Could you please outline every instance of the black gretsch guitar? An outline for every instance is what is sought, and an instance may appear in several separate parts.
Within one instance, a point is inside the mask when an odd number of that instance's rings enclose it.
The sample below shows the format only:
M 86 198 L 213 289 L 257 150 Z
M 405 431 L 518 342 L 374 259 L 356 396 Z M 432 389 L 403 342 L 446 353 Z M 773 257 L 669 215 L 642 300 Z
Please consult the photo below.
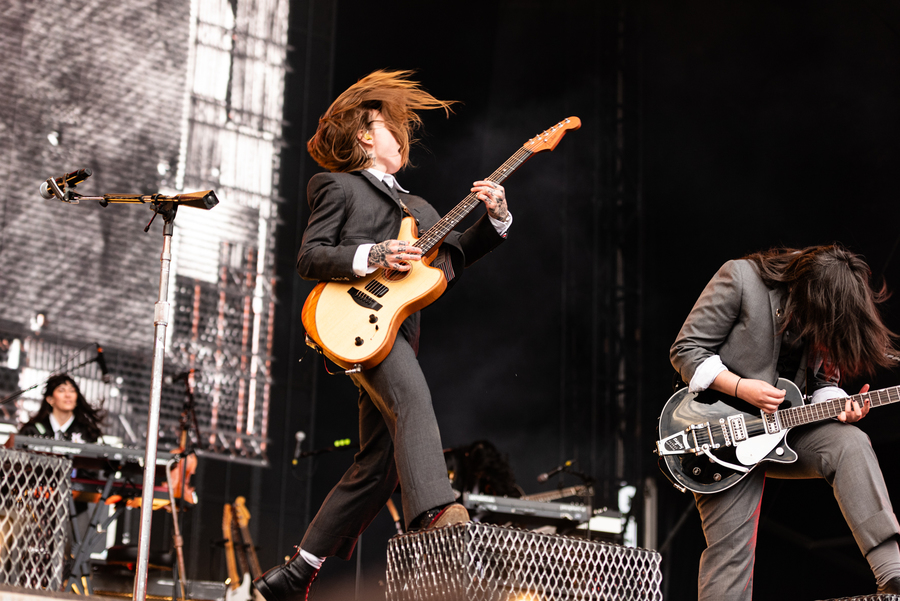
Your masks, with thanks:
M 813 404 L 805 404 L 803 395 L 794 383 L 780 378 L 775 386 L 787 392 L 779 410 L 771 414 L 764 413 L 747 403 L 729 395 L 709 390 L 691 394 L 686 387 L 676 392 L 667 402 L 659 419 L 659 439 L 656 443 L 660 466 L 678 490 L 708 494 L 726 490 L 741 480 L 762 461 L 789 463 L 796 461 L 798 455 L 786 444 L 785 436 L 791 428 L 836 417 L 844 410 L 848 398 L 862 406 L 867 399 L 874 408 L 900 401 L 900 386 L 883 389 Z

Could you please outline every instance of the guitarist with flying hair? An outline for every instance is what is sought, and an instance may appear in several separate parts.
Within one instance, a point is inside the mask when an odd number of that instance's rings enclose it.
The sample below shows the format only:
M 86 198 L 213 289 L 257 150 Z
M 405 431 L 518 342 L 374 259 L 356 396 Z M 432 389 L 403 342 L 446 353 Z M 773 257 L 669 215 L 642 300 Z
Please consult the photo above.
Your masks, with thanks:
M 841 378 L 872 374 L 877 367 L 894 367 L 894 334 L 884 325 L 876 305 L 887 297 L 884 286 L 877 292 L 870 285 L 871 271 L 863 259 L 838 244 L 801 249 L 778 248 L 725 263 L 708 283 L 684 323 L 670 351 L 670 360 L 692 393 L 708 389 L 734 397 L 772 415 L 785 398 L 785 391 L 772 385 L 781 377 L 794 382 L 815 403 L 849 396 L 839 386 Z M 756 537 L 765 478 L 799 479 L 822 478 L 832 486 L 835 497 L 859 547 L 874 573 L 879 594 L 900 594 L 900 530 L 877 459 L 867 434 L 851 424 L 865 417 L 870 407 L 869 398 L 862 404 L 848 400 L 836 420 L 826 420 L 788 430 L 787 441 L 799 457 L 794 463 L 768 463 L 751 471 L 733 487 L 711 494 L 694 493 L 707 544 L 699 565 L 699 599 L 711 601 L 751 601 Z
M 427 201 L 406 191 L 394 175 L 409 163 L 409 152 L 415 130 L 421 125 L 420 110 L 443 109 L 449 117 L 451 102 L 437 99 L 410 78 L 410 71 L 375 71 L 342 93 L 319 120 L 318 129 L 306 147 L 315 161 L 330 173 L 318 173 L 309 180 L 307 194 L 311 212 L 297 261 L 298 275 L 309 280 L 351 282 L 382 268 L 402 272 L 411 270 L 410 262 L 423 260 L 422 250 L 397 237 L 403 217 L 414 217 L 421 233 L 439 221 L 440 216 Z M 404 320 L 389 354 L 378 365 L 350 375 L 358 389 L 360 447 L 353 464 L 325 499 L 292 558 L 262 575 L 254 584 L 267 601 L 295 601 L 307 599 L 309 587 L 326 557 L 337 556 L 349 560 L 359 536 L 382 509 L 400 482 L 406 530 L 433 528 L 468 521 L 468 511 L 454 500 L 430 392 L 417 359 L 421 315 L 417 311 Z M 448 282 L 454 283 L 463 270 L 502 243 L 512 222 L 503 186 L 491 181 L 475 181 L 471 190 L 486 207 L 487 213 L 463 233 L 451 232 L 441 245 L 430 266 L 441 269 Z

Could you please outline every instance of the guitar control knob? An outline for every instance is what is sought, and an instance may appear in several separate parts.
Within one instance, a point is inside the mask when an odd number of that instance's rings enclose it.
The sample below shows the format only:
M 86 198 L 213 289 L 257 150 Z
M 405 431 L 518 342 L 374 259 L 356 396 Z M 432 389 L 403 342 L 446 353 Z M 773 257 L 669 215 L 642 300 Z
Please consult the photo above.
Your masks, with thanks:
M 698 476 L 700 475 L 702 471 L 701 468 L 697 467 L 694 467 L 692 471 L 692 472 L 694 476 Z
M 358 346 L 362 346 L 364 342 L 362 338 L 360 337 L 356 337 L 355 340 L 355 345 Z
M 378 320 L 378 318 L 376 315 L 372 314 L 370 314 L 369 319 L 369 323 L 375 324 Z

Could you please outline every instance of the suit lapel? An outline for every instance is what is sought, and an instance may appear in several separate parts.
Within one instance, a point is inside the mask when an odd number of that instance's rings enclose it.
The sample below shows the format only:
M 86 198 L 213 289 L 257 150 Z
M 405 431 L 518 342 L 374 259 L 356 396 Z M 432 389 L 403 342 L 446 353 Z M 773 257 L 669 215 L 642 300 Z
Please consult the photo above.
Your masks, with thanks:
M 783 295 L 781 289 L 771 289 L 768 294 L 771 312 L 772 330 L 773 357 L 777 359 L 780 355 L 780 348 L 783 336 L 777 333 L 782 324 L 783 315 L 782 300 Z
M 377 177 L 366 170 L 359 171 L 377 190 L 392 200 L 402 211 L 403 209 L 397 192 L 394 188 L 389 188 L 381 181 Z

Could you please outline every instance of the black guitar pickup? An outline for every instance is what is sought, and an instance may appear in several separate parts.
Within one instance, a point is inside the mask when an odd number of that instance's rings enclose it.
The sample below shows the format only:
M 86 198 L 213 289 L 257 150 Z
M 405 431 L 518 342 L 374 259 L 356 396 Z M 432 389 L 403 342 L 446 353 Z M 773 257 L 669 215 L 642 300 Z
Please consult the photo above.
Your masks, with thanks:
M 350 287 L 348 292 L 357 304 L 363 307 L 377 311 L 381 309 L 382 305 L 373 298 L 364 292 L 354 287 Z

